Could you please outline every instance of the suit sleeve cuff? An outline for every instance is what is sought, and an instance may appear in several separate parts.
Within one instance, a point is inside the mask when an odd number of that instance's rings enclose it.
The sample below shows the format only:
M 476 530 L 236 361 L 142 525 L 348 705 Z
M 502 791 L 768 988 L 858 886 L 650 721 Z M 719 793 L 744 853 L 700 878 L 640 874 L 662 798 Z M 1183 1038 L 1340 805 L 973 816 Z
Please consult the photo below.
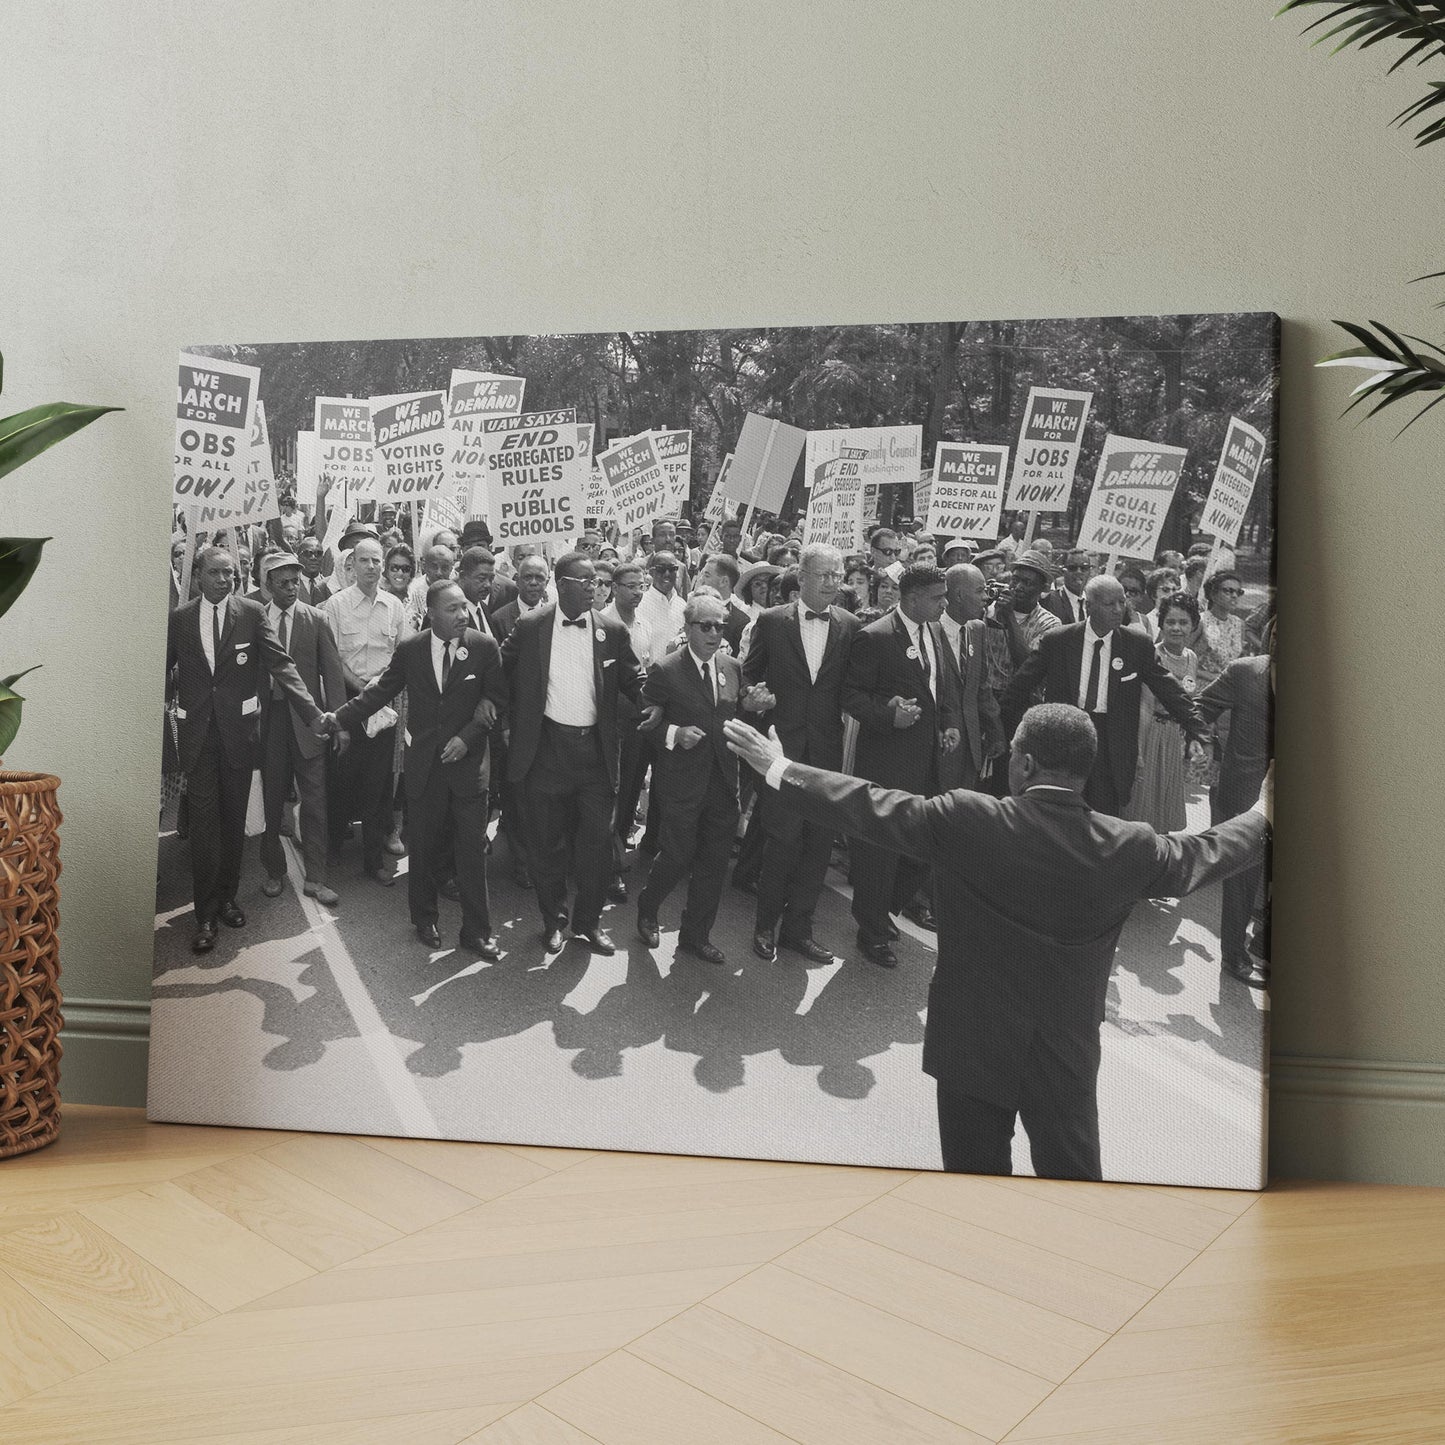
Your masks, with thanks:
M 785 774 L 789 761 L 786 757 L 780 757 L 773 762 L 768 769 L 764 779 L 766 786 L 776 790 L 780 788 L 781 782 Z
M 665 745 L 666 749 L 671 750 L 675 749 L 676 743 L 676 737 L 678 729 L 678 725 L 668 724 L 665 736 Z

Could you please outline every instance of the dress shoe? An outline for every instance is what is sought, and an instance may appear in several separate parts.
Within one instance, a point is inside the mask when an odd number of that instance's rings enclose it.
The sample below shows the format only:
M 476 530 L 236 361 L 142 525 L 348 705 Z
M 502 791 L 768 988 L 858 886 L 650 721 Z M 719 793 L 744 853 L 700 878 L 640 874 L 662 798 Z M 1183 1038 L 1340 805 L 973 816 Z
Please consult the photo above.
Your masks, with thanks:
M 613 955 L 616 950 L 615 944 L 606 930 L 597 925 L 589 929 L 571 929 L 572 936 L 586 943 L 593 952 L 603 955 Z
M 643 914 L 639 911 L 637 922 L 637 930 L 639 938 L 650 948 L 658 948 L 660 941 L 660 933 L 657 919 Z
M 366 876 L 381 886 L 390 888 L 395 880 L 395 874 L 383 864 L 373 869 L 366 870 Z
M 386 839 L 383 845 L 385 852 L 394 857 L 406 857 L 407 850 L 406 845 L 398 838 L 394 837 Z
M 1269 985 L 1269 968 L 1249 954 L 1245 953 L 1231 956 L 1223 960 L 1222 971 L 1250 988 L 1265 989 Z
M 880 967 L 893 968 L 897 966 L 897 957 L 889 942 L 865 943 L 860 940 L 860 948 L 865 958 L 870 962 Z
M 313 898 L 323 906 L 334 907 L 339 903 L 339 895 L 326 884 L 307 881 L 302 888 L 305 896 Z
M 262 885 L 262 894 L 269 898 L 279 897 L 283 891 L 283 882 L 280 878 L 267 878 Z
M 560 924 L 549 929 L 544 936 L 544 951 L 548 954 L 555 954 L 560 952 L 565 944 L 565 932 Z
M 207 923 L 199 926 L 193 938 L 191 946 L 192 952 L 199 954 L 212 951 L 215 947 L 217 936 L 217 931 L 214 923 Z
M 752 943 L 753 950 L 756 956 L 768 962 L 775 962 L 777 958 L 776 929 L 760 927 L 754 931 Z
M 936 931 L 936 920 L 931 906 L 924 902 L 919 901 L 902 910 L 902 914 L 920 928 L 930 931 Z
M 689 954 L 715 966 L 724 966 L 727 962 L 723 952 L 708 941 L 688 939 L 680 936 L 678 942 L 678 950 Z
M 436 950 L 442 947 L 438 928 L 434 922 L 426 924 L 416 925 L 415 930 L 417 938 L 430 949 Z
M 611 883 L 607 891 L 607 898 L 609 902 L 616 904 L 626 903 L 628 896 L 627 883 L 619 877 Z
M 235 929 L 243 928 L 246 923 L 246 918 L 244 913 L 233 899 L 222 905 L 218 913 L 219 921 L 229 927 Z
M 734 888 L 746 894 L 755 896 L 757 891 L 757 880 L 755 876 L 735 869 L 733 873 L 731 881 Z
M 462 933 L 459 938 L 459 946 L 490 962 L 500 961 L 501 951 L 495 937 L 484 938 Z
M 438 892 L 441 897 L 454 902 L 460 902 L 460 893 L 459 886 L 455 878 L 446 880 L 438 885 Z
M 822 964 L 830 964 L 837 961 L 835 955 L 811 938 L 802 939 L 778 938 L 779 946 L 801 955 L 813 963 Z

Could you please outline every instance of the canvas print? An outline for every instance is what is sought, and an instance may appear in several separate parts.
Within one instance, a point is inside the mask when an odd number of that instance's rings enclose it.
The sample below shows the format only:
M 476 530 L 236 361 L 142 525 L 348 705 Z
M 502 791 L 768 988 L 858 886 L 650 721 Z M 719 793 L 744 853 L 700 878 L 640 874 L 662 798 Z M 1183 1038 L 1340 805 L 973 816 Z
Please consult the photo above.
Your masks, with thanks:
M 191 344 L 179 355 L 165 694 L 148 1114 L 164 1121 L 1246 1188 L 1265 1182 L 1279 319 L 1252 313 L 328 342 Z

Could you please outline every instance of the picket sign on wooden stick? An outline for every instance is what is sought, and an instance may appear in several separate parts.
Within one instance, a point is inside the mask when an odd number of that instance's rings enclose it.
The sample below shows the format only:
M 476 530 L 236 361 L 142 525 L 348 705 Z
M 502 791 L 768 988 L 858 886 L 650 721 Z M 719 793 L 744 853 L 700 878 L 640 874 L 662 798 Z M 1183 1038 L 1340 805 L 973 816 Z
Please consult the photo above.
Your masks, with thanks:
M 744 538 L 749 537 L 749 526 L 758 498 L 778 430 L 778 425 L 775 420 L 769 429 L 768 434 L 750 498 L 744 515 L 742 531 Z
M 179 584 L 179 603 L 183 604 L 189 599 L 192 571 L 197 548 L 197 526 L 200 509 L 196 507 L 187 507 L 184 512 L 186 523 L 186 542 Z
M 1040 514 L 1031 510 L 1027 515 L 1027 520 L 1025 536 L 1023 542 L 1025 549 L 1032 544 Z

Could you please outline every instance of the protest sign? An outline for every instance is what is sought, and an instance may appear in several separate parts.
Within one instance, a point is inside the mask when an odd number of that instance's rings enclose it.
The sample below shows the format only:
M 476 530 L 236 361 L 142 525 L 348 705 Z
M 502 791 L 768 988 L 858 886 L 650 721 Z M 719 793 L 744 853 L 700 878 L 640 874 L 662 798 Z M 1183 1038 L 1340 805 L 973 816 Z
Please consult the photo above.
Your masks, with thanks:
M 657 456 L 653 437 L 647 432 L 639 436 L 616 443 L 598 457 L 598 461 L 612 496 L 612 517 L 624 534 L 666 512 L 669 493 L 667 474 Z
M 728 495 L 725 484 L 733 459 L 733 453 L 728 453 L 723 459 L 704 513 L 704 520 L 714 525 L 723 520 L 730 512 L 730 503 L 735 500 Z
M 482 471 L 494 545 L 507 546 L 522 542 L 549 542 L 578 533 L 585 502 L 587 471 L 573 408 L 509 416 L 487 417 L 482 420 Z
M 810 486 L 824 463 L 840 455 L 845 446 L 863 454 L 860 466 L 860 480 L 865 485 L 878 486 L 914 482 L 922 465 L 922 427 L 917 425 L 841 429 L 808 432 L 804 472 L 805 486 Z
M 264 403 L 258 397 L 250 442 L 250 454 L 246 475 L 246 520 L 250 522 L 263 522 L 281 517 L 280 501 L 276 486 L 275 474 Z
M 1266 445 L 1264 435 L 1238 418 L 1231 416 L 1213 481 L 1199 524 L 1199 530 L 1213 535 L 1222 543 L 1230 547 L 1236 546 L 1263 462 Z
M 594 464 L 589 472 L 587 486 L 585 516 L 589 519 L 600 524 L 615 523 L 613 494 L 599 465 Z
M 419 551 L 427 546 L 439 531 L 448 530 L 460 535 L 466 520 L 465 515 L 452 497 L 442 493 L 435 493 L 427 496 L 423 523 L 418 535 Z
M 521 414 L 526 382 L 524 378 L 453 368 L 449 386 L 447 419 L 449 487 L 457 504 L 467 516 L 484 515 L 489 511 L 484 491 L 482 422 L 487 418 L 513 416 Z
M 370 398 L 369 403 L 373 430 L 375 489 L 373 494 L 379 502 L 406 503 L 422 501 L 443 487 L 445 476 L 446 430 L 446 395 L 441 390 Z
M 690 494 L 692 430 L 656 431 L 652 433 L 657 454 L 668 477 L 669 485 L 668 510 L 673 515 L 679 515 Z
M 1182 472 L 1187 453 L 1185 449 L 1108 434 L 1106 438 L 1076 547 L 1088 550 L 1147 561 L 1153 561 L 1163 524 Z
M 745 529 L 755 508 L 778 514 L 784 505 L 794 470 L 808 436 L 802 429 L 752 413 L 747 412 L 727 477 L 728 494 L 746 503 Z
M 813 479 L 804 534 L 805 544 L 820 544 L 834 547 L 845 553 L 856 550 L 862 539 L 865 501 L 862 469 L 868 459 L 867 448 L 843 445 L 839 454 L 821 463 Z
M 933 475 L 924 531 L 956 538 L 992 539 L 998 536 L 1009 454 L 1008 446 L 968 443 L 939 442 L 936 449 Z
M 1093 393 L 1031 386 L 1022 422 L 1007 499 L 1009 509 L 1031 512 L 1059 512 L 1067 509 Z
M 319 470 L 331 476 L 333 497 L 340 482 L 344 481 L 347 498 L 375 496 L 376 478 L 370 401 L 364 398 L 316 397 L 314 404 L 314 433 L 316 440 L 316 464 Z
M 256 367 L 183 353 L 179 356 L 178 393 L 172 500 L 179 506 L 204 506 L 214 519 L 243 515 L 245 508 L 245 475 L 251 456 L 251 440 L 260 373 Z
M 923 470 L 919 474 L 914 483 L 913 510 L 913 516 L 918 519 L 925 519 L 927 515 L 932 488 L 932 475 L 929 471 Z

